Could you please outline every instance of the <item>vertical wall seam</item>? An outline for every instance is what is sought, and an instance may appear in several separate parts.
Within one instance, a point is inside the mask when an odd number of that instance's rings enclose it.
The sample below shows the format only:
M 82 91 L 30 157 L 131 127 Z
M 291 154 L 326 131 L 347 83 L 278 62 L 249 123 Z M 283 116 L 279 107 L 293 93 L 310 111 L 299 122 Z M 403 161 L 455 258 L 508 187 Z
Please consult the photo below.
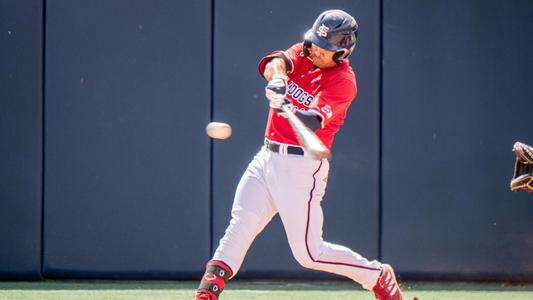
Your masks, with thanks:
M 45 232 L 44 234 L 45 226 L 45 84 L 46 76 L 45 78 L 46 56 L 46 0 L 42 0 L 41 3 L 42 7 L 41 12 L 42 13 L 41 20 L 42 24 L 41 41 L 42 56 L 41 59 L 41 126 L 41 229 L 40 270 L 40 275 L 41 279 L 44 279 L 44 261 L 45 257 L 44 253 L 45 247 Z
M 213 254 L 213 244 L 214 224 L 213 205 L 214 201 L 213 188 L 214 187 L 213 180 L 213 170 L 214 164 L 213 160 L 214 146 L 213 140 L 209 138 L 209 205 L 208 203 L 209 211 L 208 215 L 209 217 L 208 221 L 209 223 L 209 255 Z M 210 50 L 210 95 L 209 120 L 212 121 L 214 116 L 214 31 L 215 5 L 214 0 L 210 0 L 210 5 Z
M 379 30 L 379 79 L 378 78 L 379 85 L 378 92 L 379 104 L 378 129 L 379 127 L 378 154 L 379 152 L 378 159 L 378 211 L 378 259 L 382 261 L 383 255 L 383 187 L 382 183 L 383 177 L 383 165 L 382 167 L 383 159 L 383 29 L 384 25 L 383 14 L 383 0 L 380 0 L 378 4 L 379 5 L 378 16 L 379 24 L 378 22 Z

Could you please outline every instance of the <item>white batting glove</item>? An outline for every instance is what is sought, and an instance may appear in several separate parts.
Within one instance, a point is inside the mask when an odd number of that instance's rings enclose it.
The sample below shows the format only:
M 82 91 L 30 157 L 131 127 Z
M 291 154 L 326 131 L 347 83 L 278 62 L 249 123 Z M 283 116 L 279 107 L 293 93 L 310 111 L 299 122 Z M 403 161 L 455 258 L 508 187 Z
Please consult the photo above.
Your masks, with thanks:
M 275 110 L 279 110 L 284 103 L 287 90 L 287 77 L 282 75 L 274 75 L 267 85 L 265 89 L 265 94 L 266 98 L 270 101 L 269 106 Z

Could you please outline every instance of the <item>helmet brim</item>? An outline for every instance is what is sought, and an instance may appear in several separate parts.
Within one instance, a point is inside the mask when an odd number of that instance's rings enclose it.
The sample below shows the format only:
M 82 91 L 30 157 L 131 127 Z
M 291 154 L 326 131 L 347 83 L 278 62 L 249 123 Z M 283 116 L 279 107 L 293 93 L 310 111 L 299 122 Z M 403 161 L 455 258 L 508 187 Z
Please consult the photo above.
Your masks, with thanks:
M 331 51 L 337 51 L 344 48 L 340 47 L 339 47 L 330 43 L 324 39 L 317 36 L 311 29 L 307 31 L 304 37 L 304 39 L 312 43 L 321 48 Z

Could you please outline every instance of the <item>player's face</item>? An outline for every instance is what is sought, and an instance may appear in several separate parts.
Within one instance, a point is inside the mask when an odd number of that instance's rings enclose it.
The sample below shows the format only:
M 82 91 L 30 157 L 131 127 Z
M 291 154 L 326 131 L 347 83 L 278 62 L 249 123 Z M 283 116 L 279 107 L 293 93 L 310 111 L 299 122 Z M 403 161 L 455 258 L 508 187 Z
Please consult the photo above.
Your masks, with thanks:
M 319 47 L 314 44 L 312 44 L 311 49 L 311 55 L 313 62 L 313 64 L 319 68 L 325 68 L 332 67 L 336 65 L 335 61 L 333 60 L 333 56 L 335 53 L 334 51 L 330 51 Z

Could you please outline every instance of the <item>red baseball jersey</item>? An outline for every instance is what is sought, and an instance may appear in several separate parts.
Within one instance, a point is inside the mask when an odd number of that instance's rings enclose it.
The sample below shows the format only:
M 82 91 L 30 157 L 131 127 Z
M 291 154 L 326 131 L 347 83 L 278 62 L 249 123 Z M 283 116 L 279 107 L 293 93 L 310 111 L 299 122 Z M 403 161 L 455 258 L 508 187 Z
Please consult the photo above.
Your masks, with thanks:
M 343 124 L 348 108 L 356 96 L 357 91 L 355 75 L 347 60 L 342 62 L 331 68 L 319 69 L 314 66 L 311 58 L 303 56 L 303 43 L 299 43 L 284 51 L 275 51 L 262 59 L 259 65 L 259 71 L 262 76 L 266 65 L 272 58 L 282 54 L 290 64 L 288 75 L 287 97 L 297 109 L 305 111 L 309 110 L 315 112 L 321 119 L 321 128 L 315 133 L 330 150 L 335 135 Z M 286 118 L 277 114 L 274 110 L 270 109 L 265 135 L 269 140 L 292 145 L 300 145 L 295 133 Z

